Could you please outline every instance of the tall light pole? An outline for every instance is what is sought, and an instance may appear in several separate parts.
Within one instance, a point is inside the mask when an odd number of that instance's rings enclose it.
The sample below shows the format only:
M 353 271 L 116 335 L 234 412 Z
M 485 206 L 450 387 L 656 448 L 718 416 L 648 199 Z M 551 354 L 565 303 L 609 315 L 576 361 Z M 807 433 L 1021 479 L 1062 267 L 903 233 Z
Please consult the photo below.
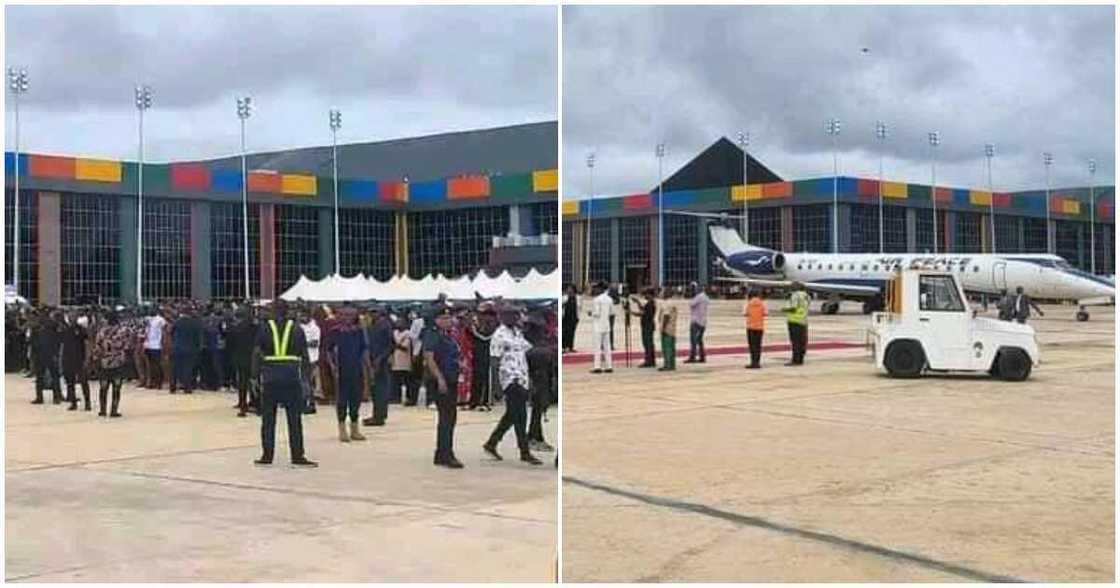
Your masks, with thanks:
M 1090 197 L 1089 201 L 1091 214 L 1090 231 L 1090 245 L 1091 273 L 1096 275 L 1095 256 L 1095 182 L 1096 160 L 1091 157 L 1088 161 L 1088 168 L 1090 175 Z
M 594 199 L 594 192 L 593 173 L 595 162 L 595 154 L 591 153 L 587 155 L 586 162 L 589 175 L 589 185 L 588 208 L 586 235 L 586 245 L 584 253 L 584 283 L 585 289 L 590 283 L 591 247 L 592 220 Z
M 994 187 L 992 177 L 992 160 L 995 154 L 995 145 L 988 142 L 985 146 L 985 154 L 987 162 L 987 169 L 989 192 L 990 216 L 991 242 L 991 253 L 997 253 L 996 240 L 996 232 L 994 202 Z
M 1053 162 L 1052 154 L 1045 151 L 1042 155 L 1046 176 L 1046 231 L 1047 253 L 1053 254 L 1053 246 L 1052 239 L 1050 190 L 1051 192 L 1050 169 Z
M 928 139 L 930 147 L 931 173 L 931 201 L 933 213 L 933 253 L 938 254 L 938 222 L 936 196 L 936 149 L 940 143 L 940 136 L 938 131 L 928 132 Z
M 329 109 L 329 124 L 332 136 L 332 157 L 334 200 L 334 238 L 335 260 L 335 275 L 341 275 L 340 268 L 340 244 L 339 229 L 340 224 L 339 215 L 339 194 L 338 171 L 337 142 L 337 132 L 341 125 L 341 112 L 337 109 Z
M 743 216 L 742 229 L 743 241 L 748 244 L 750 243 L 749 234 L 749 211 L 747 194 L 748 176 L 747 148 L 750 146 L 750 132 L 738 132 L 738 143 L 742 151 L 743 177 L 744 194 L 743 195 Z
M 152 101 L 151 89 L 147 85 L 135 86 L 135 103 L 138 110 L 138 215 L 137 252 L 136 295 L 138 304 L 142 303 L 143 297 L 142 289 L 143 259 L 143 174 L 144 160 L 144 113 L 151 107 Z
M 246 121 L 251 115 L 251 96 L 237 98 L 237 115 L 240 121 L 240 138 L 242 177 L 243 231 L 244 266 L 244 276 L 245 296 L 246 300 L 251 300 L 250 279 L 250 266 L 247 189 L 247 172 L 245 138 L 245 131 Z
M 663 157 L 665 156 L 665 145 L 663 142 L 657 144 L 655 153 L 658 161 L 658 289 L 662 288 L 664 284 L 664 259 L 665 255 L 663 203 L 662 170 Z
M 836 118 L 830 118 L 827 122 L 826 129 L 832 140 L 834 166 L 833 175 L 833 208 L 832 223 L 833 227 L 832 236 L 832 251 L 838 254 L 838 162 L 837 141 L 841 126 L 840 120 Z
M 884 176 L 883 170 L 884 150 L 883 146 L 887 137 L 888 131 L 886 123 L 882 121 L 877 121 L 876 124 L 875 134 L 880 143 L 879 156 L 878 198 L 879 204 L 879 243 L 880 254 L 885 253 L 884 224 L 883 191 L 882 187 Z
M 20 96 L 29 89 L 29 77 L 27 68 L 8 67 L 7 71 L 8 77 L 8 87 L 13 96 L 15 121 L 14 128 L 15 137 L 14 172 L 14 203 L 15 207 L 14 220 L 13 273 L 13 285 L 18 296 L 19 292 L 19 256 L 20 234 L 20 192 L 19 183 L 20 179 L 19 166 L 20 144 L 20 123 L 19 112 Z

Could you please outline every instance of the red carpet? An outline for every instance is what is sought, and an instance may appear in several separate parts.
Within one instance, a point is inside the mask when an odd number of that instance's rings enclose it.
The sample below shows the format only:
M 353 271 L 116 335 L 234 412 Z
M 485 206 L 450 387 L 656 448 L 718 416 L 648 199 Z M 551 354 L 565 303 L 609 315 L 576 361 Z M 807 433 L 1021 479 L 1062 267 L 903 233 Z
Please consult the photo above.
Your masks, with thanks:
M 814 351 L 865 348 L 864 344 L 839 341 L 810 342 L 807 347 L 807 351 Z M 737 346 L 707 347 L 706 352 L 708 356 L 731 355 L 748 355 L 748 346 Z M 593 363 L 593 354 L 589 352 L 578 351 L 576 352 L 563 354 L 563 363 L 573 365 Z M 788 352 L 792 349 L 788 343 L 763 345 L 763 353 Z M 630 353 L 631 363 L 643 361 L 643 354 L 640 343 L 632 348 Z M 615 363 L 625 362 L 626 356 L 625 351 L 613 351 L 612 358 Z M 677 357 L 688 358 L 688 343 L 686 339 L 683 349 L 678 348 L 676 353 Z M 658 350 L 657 357 L 659 362 L 661 356 Z

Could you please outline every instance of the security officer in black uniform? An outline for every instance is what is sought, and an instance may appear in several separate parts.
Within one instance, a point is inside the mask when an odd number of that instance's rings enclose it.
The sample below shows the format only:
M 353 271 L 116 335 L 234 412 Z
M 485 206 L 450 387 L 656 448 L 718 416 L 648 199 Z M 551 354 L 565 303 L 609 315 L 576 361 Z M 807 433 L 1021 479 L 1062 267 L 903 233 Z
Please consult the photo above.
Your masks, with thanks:
M 261 431 L 262 445 L 262 457 L 254 462 L 259 465 L 272 464 L 274 453 L 277 404 L 283 404 L 286 413 L 292 466 L 317 467 L 318 463 L 305 459 L 301 418 L 305 407 L 301 382 L 302 366 L 309 364 L 306 342 L 301 328 L 287 314 L 287 304 L 278 298 L 272 304 L 274 318 L 263 324 L 258 332 L 253 360 L 253 372 L 259 375 L 261 386 L 260 413 L 262 417 Z
M 438 408 L 436 449 L 433 464 L 455 469 L 462 469 L 463 465 L 454 454 L 454 430 L 457 418 L 457 385 L 459 373 L 458 365 L 460 352 L 459 345 L 449 332 L 454 324 L 450 309 L 445 306 L 437 311 L 434 328 L 426 330 L 423 342 L 423 350 L 426 370 L 429 376 L 426 385 L 426 394 L 428 398 L 434 398 Z

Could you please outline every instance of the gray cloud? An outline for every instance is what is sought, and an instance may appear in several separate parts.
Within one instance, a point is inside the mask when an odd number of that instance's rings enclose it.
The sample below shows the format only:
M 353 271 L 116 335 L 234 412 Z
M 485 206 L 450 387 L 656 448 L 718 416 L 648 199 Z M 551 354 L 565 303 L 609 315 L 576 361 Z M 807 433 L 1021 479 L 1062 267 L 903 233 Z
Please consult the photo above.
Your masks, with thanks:
M 152 160 L 219 156 L 236 151 L 239 137 L 233 98 L 245 92 L 253 96 L 256 108 L 250 123 L 249 141 L 251 149 L 277 149 L 328 143 L 327 109 L 338 106 L 344 113 L 340 140 L 357 142 L 553 119 L 557 118 L 557 19 L 554 7 L 142 7 L 138 6 L 98 7 L 6 7 L 6 65 L 27 65 L 31 72 L 31 87 L 21 106 L 22 146 L 25 150 L 134 158 L 137 128 L 132 88 L 141 81 L 153 87 L 155 103 L 145 121 L 146 151 Z M 5 141 L 10 150 L 14 139 L 8 132 Z
M 993 171 L 996 190 L 1037 189 L 1046 185 L 1041 152 L 1053 152 L 1052 180 L 1054 187 L 1088 184 L 1087 158 L 1098 159 L 1097 183 L 1114 182 L 1115 29 L 1113 7 L 600 7 L 564 7 L 563 88 L 564 193 L 569 197 L 588 193 L 587 152 L 596 151 L 595 192 L 602 194 L 636 193 L 657 184 L 654 144 L 667 142 L 666 176 L 722 135 L 732 139 L 741 129 L 752 132 L 751 153 L 784 177 L 794 179 L 832 174 L 831 142 L 824 129 L 828 117 L 840 117 L 843 127 L 839 142 L 841 174 L 875 177 L 880 149 L 873 131 L 877 118 L 889 124 L 884 166 L 887 178 L 930 182 L 929 131 L 938 130 L 943 141 L 936 154 L 938 183 L 964 187 L 986 186 L 984 143 L 998 145 Z

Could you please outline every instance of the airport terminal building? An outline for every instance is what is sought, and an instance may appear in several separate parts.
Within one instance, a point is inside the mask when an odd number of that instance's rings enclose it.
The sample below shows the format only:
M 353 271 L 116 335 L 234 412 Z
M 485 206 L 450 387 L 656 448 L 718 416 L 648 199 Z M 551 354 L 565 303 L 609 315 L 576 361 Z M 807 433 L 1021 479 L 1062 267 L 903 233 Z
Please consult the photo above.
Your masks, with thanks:
M 22 152 L 19 156 L 19 294 L 30 300 L 50 304 L 135 301 L 138 259 L 142 259 L 143 299 L 240 299 L 245 297 L 241 157 L 143 165 L 143 255 L 138 257 L 137 163 Z M 419 278 L 431 272 L 454 276 L 481 270 L 523 273 L 533 266 L 543 273 L 555 269 L 557 241 L 557 122 L 550 122 L 338 146 L 339 264 L 344 277 L 361 273 L 383 280 L 397 274 Z M 333 273 L 335 261 L 334 208 L 335 196 L 330 145 L 247 155 L 249 265 L 251 297 L 272 299 L 305 275 L 314 279 Z M 5 281 L 13 284 L 15 154 L 5 156 Z
M 790 252 L 832 252 L 833 177 L 786 181 L 747 154 L 747 185 L 743 185 L 743 150 L 723 137 L 662 183 L 662 210 L 714 213 L 743 216 L 744 203 L 748 208 L 750 244 Z M 993 251 L 989 218 L 995 210 L 995 252 L 1047 252 L 1046 190 L 1004 193 L 979 190 L 886 181 L 882 182 L 884 252 L 930 252 L 934 250 L 934 198 L 936 202 L 936 235 L 939 253 L 977 253 Z M 563 201 L 562 275 L 565 284 L 585 285 L 585 274 L 591 282 L 627 283 L 631 288 L 658 283 L 658 189 L 646 193 Z M 1050 189 L 1051 227 L 1056 254 L 1080 269 L 1090 270 L 1090 234 L 1095 240 L 1096 273 L 1114 274 L 1114 185 L 1093 188 L 1082 186 Z M 664 285 L 677 286 L 693 281 L 708 285 L 721 270 L 713 268 L 715 257 L 706 234 L 707 218 L 664 213 Z M 874 179 L 839 177 L 834 179 L 838 196 L 838 252 L 879 252 L 879 182 Z M 585 256 L 589 218 L 591 226 L 589 258 Z M 742 230 L 740 217 L 729 220 Z

